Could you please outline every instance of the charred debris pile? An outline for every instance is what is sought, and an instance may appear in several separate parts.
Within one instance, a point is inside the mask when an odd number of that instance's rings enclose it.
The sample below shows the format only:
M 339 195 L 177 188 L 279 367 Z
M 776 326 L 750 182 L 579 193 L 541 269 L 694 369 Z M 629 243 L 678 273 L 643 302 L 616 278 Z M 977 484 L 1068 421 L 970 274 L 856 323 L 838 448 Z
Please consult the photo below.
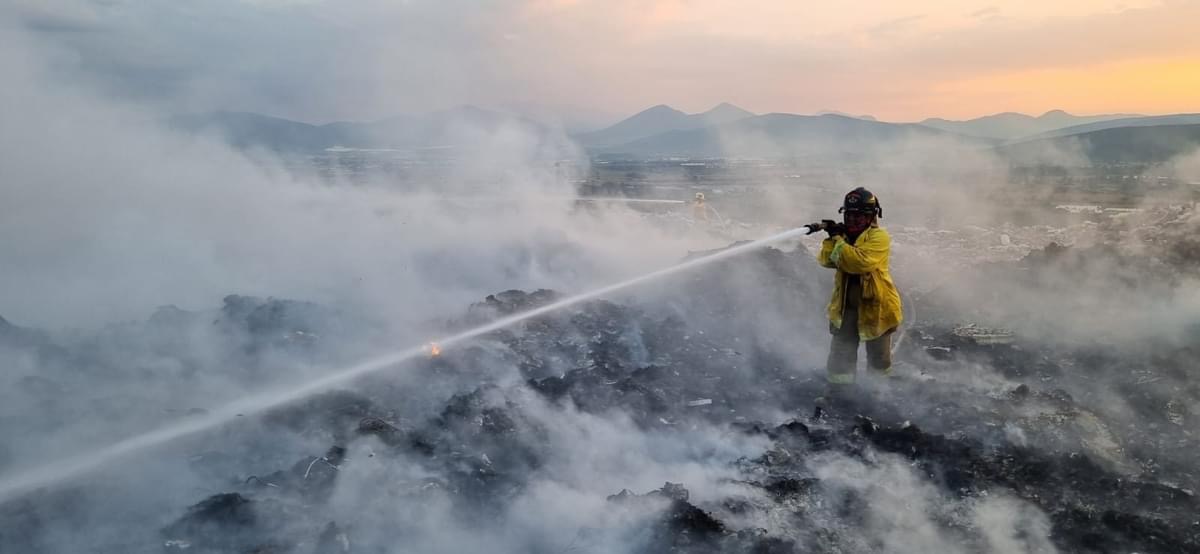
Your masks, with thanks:
M 868 384 L 860 394 L 823 411 L 814 410 L 813 399 L 824 392 L 821 369 L 827 337 L 823 313 L 829 279 L 802 247 L 792 252 L 768 249 L 726 261 L 628 298 L 592 301 L 516 325 L 416 362 L 404 384 L 376 375 L 352 389 L 324 393 L 262 417 L 269 432 L 320 438 L 327 446 L 266 473 L 247 474 L 230 467 L 223 490 L 180 506 L 146 552 L 381 552 L 421 550 L 422 519 L 378 518 L 379 505 L 442 508 L 462 528 L 503 536 L 516 511 L 555 509 L 526 500 L 571 446 L 552 430 L 553 419 L 586 416 L 628 420 L 631 432 L 657 437 L 699 432 L 759 445 L 754 454 L 727 458 L 697 451 L 696 462 L 723 469 L 718 491 L 701 491 L 683 474 L 656 487 L 615 485 L 603 501 L 604 511 L 621 517 L 521 543 L 521 550 L 538 552 L 601 551 L 614 547 L 643 552 L 888 552 L 932 548 L 946 551 L 1197 552 L 1200 544 L 1196 427 L 1200 422 L 1194 346 L 1144 352 L 1077 344 L 990 325 L 999 314 L 956 310 L 962 291 L 948 286 L 911 301 L 918 315 L 900 345 L 898 378 Z M 39 493 L 0 507 L 0 551 L 40 552 L 39 529 L 51 529 L 65 507 L 60 493 Z M 289 348 L 318 349 L 326 339 L 306 324 L 291 329 L 288 310 L 249 302 L 241 320 L 273 326 L 271 332 L 237 346 L 238 355 L 252 356 L 260 341 L 290 339 Z M 557 292 L 499 292 L 472 307 L 449 328 L 464 328 L 558 300 Z M 1076 264 L 1073 251 L 1050 249 L 992 269 L 1042 283 Z M 359 487 L 352 507 L 340 492 L 349 469 L 368 463 L 388 477 Z M 35 342 L 44 339 L 5 324 L 1 340 Z M 1118 414 L 1103 409 L 1116 395 L 1129 409 Z M 254 448 L 244 444 L 209 444 L 209 450 Z

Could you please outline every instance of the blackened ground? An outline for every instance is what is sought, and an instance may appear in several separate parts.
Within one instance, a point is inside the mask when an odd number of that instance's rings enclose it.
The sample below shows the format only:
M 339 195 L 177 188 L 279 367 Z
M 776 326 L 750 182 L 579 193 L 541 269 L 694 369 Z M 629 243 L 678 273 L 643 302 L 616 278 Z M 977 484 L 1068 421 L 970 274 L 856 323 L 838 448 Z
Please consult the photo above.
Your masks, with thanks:
M 861 468 L 870 476 L 898 468 L 929 498 L 909 504 L 953 550 L 990 552 L 988 529 L 963 515 L 995 498 L 1012 498 L 1046 514 L 1051 544 L 1070 552 L 1197 552 L 1200 544 L 1194 453 L 1194 377 L 1188 372 L 1190 351 L 1159 351 L 1145 376 L 1120 370 L 1136 353 L 1062 347 L 1023 339 L 1004 345 L 980 345 L 953 333 L 958 312 L 932 295 L 919 301 L 930 317 L 913 323 L 900 353 L 899 377 L 841 397 L 828 410 L 815 411 L 813 399 L 826 393 L 818 368 L 828 337 L 823 316 L 830 274 L 816 267 L 809 252 L 766 249 L 626 299 L 591 302 L 536 318 L 413 364 L 411 383 L 375 376 L 354 391 L 333 391 L 269 413 L 262 421 L 277 433 L 327 438 L 328 446 L 263 475 L 230 474 L 227 490 L 183 507 L 146 552 L 389 552 L 403 549 L 415 523 L 391 520 L 382 528 L 370 518 L 339 519 L 333 505 L 343 467 L 366 462 L 356 445 L 371 444 L 372 463 L 419 464 L 421 471 L 402 482 L 381 483 L 363 505 L 449 503 L 459 527 L 485 529 L 504 518 L 562 454 L 549 429 L 546 414 L 626 415 L 642 433 L 668 434 L 699 430 L 757 438 L 767 446 L 753 458 L 697 460 L 735 471 L 727 493 L 695 500 L 686 481 L 653 490 L 613 490 L 604 506 L 614 513 L 646 514 L 630 524 L 628 549 L 641 552 L 883 552 L 918 548 L 891 543 L 876 518 L 881 500 L 871 488 L 899 486 L 886 480 L 855 489 L 835 467 Z M 0 507 L 0 551 L 46 552 L 39 537 L 72 511 L 48 492 Z M 486 298 L 449 327 L 464 327 L 552 302 L 557 293 L 509 291 Z M 1137 408 L 1130 419 L 1114 419 L 1096 404 L 1104 399 L 1073 367 L 1104 367 L 1105 376 L 1121 377 L 1115 391 Z M 528 551 L 595 551 L 600 530 L 579 529 L 565 549 L 537 542 Z M 1138 380 L 1168 377 L 1191 388 L 1174 409 L 1163 391 L 1146 389 Z M 1035 552 L 1036 525 L 1005 530 Z M 288 329 L 287 319 L 264 313 L 268 325 Z M 227 449 L 253 449 L 253 445 L 229 443 Z M 388 536 L 386 545 L 368 538 Z

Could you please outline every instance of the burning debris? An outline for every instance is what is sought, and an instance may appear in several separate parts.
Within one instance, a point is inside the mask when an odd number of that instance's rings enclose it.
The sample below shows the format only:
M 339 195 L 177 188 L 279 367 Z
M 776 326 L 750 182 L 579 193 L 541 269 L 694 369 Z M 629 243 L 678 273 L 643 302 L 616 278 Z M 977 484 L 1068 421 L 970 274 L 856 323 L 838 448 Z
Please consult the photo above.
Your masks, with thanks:
M 412 362 L 412 380 L 373 376 L 357 390 L 324 394 L 268 412 L 253 436 L 279 446 L 289 437 L 309 446 L 306 452 L 249 457 L 253 442 L 231 433 L 215 444 L 236 459 L 207 470 L 225 469 L 223 484 L 160 524 L 153 548 L 98 548 L 102 551 L 241 552 L 376 552 L 399 543 L 426 550 L 571 551 L 700 552 L 890 551 L 919 533 L 925 546 L 943 551 L 1004 551 L 1014 536 L 1028 551 L 1193 552 L 1200 547 L 1200 479 L 1194 463 L 1197 386 L 1189 372 L 1195 350 L 1156 348 L 1150 358 L 1126 349 L 1057 343 L 1012 330 L 963 323 L 950 288 L 929 292 L 914 302 L 919 314 L 897 356 L 904 371 L 814 416 L 812 399 L 823 393 L 818 348 L 796 347 L 802 336 L 823 344 L 823 276 L 802 247 L 793 252 L 765 249 L 628 299 L 590 301 L 497 330 L 443 351 L 433 342 Z M 50 515 L 61 521 L 72 509 L 38 494 L 0 507 L 0 550 L 53 552 L 36 538 Z M 550 304 L 561 297 L 546 291 L 507 291 L 486 298 L 449 326 L 462 328 Z M 1050 261 L 1014 260 L 1003 271 L 1036 279 L 1028 264 L 1060 264 L 1068 253 L 1054 251 Z M 292 326 L 287 317 L 268 318 L 271 330 L 252 340 L 267 343 Z M 1107 411 L 1114 393 L 1133 410 L 1123 419 Z M 645 440 L 627 452 L 609 453 L 626 445 L 609 437 Z M 668 477 L 666 485 L 646 484 L 642 471 Z M 1112 390 L 1090 386 L 1094 378 L 1115 384 Z M 295 328 L 324 338 L 326 329 Z M 678 443 L 668 454 L 654 449 Z

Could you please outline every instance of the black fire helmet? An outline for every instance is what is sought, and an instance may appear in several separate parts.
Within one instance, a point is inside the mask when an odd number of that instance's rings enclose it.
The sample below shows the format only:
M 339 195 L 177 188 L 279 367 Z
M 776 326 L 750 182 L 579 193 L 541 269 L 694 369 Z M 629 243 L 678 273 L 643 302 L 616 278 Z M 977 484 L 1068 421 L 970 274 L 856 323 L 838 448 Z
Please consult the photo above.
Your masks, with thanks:
M 839 209 L 839 213 L 848 212 L 869 213 L 881 218 L 882 216 L 882 208 L 877 198 L 874 194 L 862 187 L 859 187 L 849 192 L 844 199 L 843 206 Z

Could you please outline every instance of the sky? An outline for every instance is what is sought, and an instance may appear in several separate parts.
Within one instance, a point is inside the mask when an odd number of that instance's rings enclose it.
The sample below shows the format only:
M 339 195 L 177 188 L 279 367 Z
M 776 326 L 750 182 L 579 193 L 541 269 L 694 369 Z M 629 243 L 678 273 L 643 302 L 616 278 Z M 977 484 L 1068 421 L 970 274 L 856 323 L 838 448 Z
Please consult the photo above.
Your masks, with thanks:
M 46 68 L 79 85 L 93 86 L 112 96 L 179 112 L 221 109 L 256 112 L 316 123 L 340 120 L 366 120 L 470 104 L 522 112 L 541 119 L 569 123 L 607 123 L 659 103 L 696 113 L 726 100 L 755 112 L 813 113 L 830 109 L 895 121 L 914 121 L 933 116 L 960 119 L 1007 111 L 1037 114 L 1057 108 L 1079 114 L 1200 112 L 1200 0 L 1071 0 L 1006 2 L 994 0 L 858 0 L 840 3 L 793 0 L 209 0 L 17 0 L 9 5 L 17 28 L 2 32 L 26 32 L 46 58 Z

